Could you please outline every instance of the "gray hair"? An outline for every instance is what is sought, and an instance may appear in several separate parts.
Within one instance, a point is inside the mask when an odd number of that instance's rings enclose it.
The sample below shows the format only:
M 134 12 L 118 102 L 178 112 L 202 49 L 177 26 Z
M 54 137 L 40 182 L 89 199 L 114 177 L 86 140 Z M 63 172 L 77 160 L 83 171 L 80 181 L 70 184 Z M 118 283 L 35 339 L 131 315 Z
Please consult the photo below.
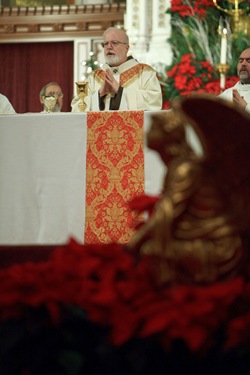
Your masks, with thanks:
M 47 84 L 41 89 L 39 96 L 40 97 L 41 97 L 45 96 L 46 90 L 47 87 L 51 85 L 55 85 L 61 88 L 61 86 L 56 82 L 51 82 Z
M 115 27 L 110 27 L 106 29 L 103 34 L 103 38 L 104 38 L 107 32 L 110 31 L 121 31 L 124 35 L 125 41 L 128 45 L 129 43 L 129 38 L 125 30 L 123 29 L 122 29 Z

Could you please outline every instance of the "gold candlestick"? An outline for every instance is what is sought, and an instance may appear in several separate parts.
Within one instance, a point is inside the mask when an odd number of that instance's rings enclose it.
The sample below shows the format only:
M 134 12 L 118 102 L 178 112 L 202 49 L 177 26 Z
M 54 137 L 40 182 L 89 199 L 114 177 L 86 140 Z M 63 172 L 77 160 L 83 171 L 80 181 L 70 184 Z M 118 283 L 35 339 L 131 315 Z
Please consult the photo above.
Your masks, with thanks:
M 87 106 L 84 100 L 85 98 L 88 94 L 88 82 L 75 82 L 75 83 L 77 87 L 77 94 L 80 99 L 80 101 L 78 105 L 80 112 L 84 112 L 85 111 Z
M 233 9 L 228 9 L 224 8 L 217 4 L 217 0 L 213 0 L 213 2 L 217 9 L 231 16 L 233 16 L 233 29 L 235 33 L 237 33 L 241 31 L 240 22 L 240 16 L 242 16 L 243 15 L 245 11 L 243 9 L 239 9 L 239 4 L 245 0 L 228 0 L 228 3 L 234 7 Z
M 220 74 L 220 86 L 221 92 L 225 90 L 226 75 L 228 72 L 230 67 L 229 64 L 221 64 L 221 63 L 217 65 L 217 68 Z

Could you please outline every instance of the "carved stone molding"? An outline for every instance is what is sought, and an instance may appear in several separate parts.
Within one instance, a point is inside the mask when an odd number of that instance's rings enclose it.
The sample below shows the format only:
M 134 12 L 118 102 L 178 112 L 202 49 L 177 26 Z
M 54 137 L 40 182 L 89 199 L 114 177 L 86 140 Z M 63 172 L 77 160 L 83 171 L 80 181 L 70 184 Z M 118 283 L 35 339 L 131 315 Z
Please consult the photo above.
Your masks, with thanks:
M 60 39 L 93 36 L 98 36 L 102 35 L 105 29 L 111 26 L 124 26 L 124 14 L 126 10 L 126 3 L 112 4 L 80 5 L 45 6 L 41 7 L 0 7 L 0 42 L 8 42 L 15 40 L 55 38 Z

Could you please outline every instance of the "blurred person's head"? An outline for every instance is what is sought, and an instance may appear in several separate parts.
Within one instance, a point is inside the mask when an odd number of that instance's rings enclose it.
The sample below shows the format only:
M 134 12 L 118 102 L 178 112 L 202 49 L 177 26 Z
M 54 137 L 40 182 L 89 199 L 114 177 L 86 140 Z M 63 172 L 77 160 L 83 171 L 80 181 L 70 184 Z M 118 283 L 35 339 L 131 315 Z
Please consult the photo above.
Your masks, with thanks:
M 47 84 L 41 89 L 39 97 L 40 98 L 40 102 L 43 106 L 43 109 L 46 110 L 46 109 L 44 106 L 44 100 L 46 97 L 50 97 L 52 96 L 56 98 L 56 103 L 52 110 L 52 112 L 60 112 L 63 104 L 63 94 L 61 88 L 59 84 L 55 82 L 51 82 Z

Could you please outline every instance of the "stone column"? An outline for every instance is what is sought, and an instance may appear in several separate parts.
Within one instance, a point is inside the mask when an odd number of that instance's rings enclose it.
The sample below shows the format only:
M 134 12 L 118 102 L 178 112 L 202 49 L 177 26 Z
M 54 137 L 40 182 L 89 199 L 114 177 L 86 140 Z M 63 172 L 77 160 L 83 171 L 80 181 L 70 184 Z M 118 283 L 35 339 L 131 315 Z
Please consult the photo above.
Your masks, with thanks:
M 172 55 L 170 46 L 167 41 L 171 34 L 170 19 L 170 15 L 166 15 L 166 11 L 170 6 L 170 0 L 127 0 L 127 7 L 124 24 L 130 39 L 131 50 L 130 51 L 133 55 L 136 58 L 141 62 L 147 63 L 151 65 L 159 64 L 171 64 Z
M 171 64 L 172 58 L 172 53 L 171 48 L 167 40 L 171 35 L 171 27 L 170 23 L 171 19 L 169 14 L 166 14 L 166 10 L 170 7 L 170 0 L 153 0 L 152 15 L 152 24 L 151 39 L 149 47 L 149 60 L 151 64 L 156 63 L 156 62 L 168 65 Z
M 151 4 L 152 0 L 127 0 L 126 5 L 126 13 L 124 22 L 126 31 L 127 31 L 130 41 L 130 51 L 133 55 L 137 59 L 142 62 L 145 62 L 149 44 L 150 39 L 151 25 L 151 18 L 150 14 Z

